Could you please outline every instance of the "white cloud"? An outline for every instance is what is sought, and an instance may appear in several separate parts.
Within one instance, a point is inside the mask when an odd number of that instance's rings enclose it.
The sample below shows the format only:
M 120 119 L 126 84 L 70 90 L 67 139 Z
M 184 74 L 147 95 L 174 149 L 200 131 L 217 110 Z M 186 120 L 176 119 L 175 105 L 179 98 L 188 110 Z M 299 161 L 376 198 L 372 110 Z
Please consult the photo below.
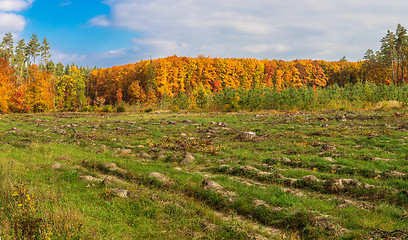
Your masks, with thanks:
M 208 0 L 204 1 L 184 0 L 105 0 L 105 4 L 111 6 L 111 12 L 107 15 L 98 16 L 87 22 L 92 26 L 97 26 L 118 28 L 137 33 L 138 38 L 133 40 L 134 48 L 127 50 L 143 58 L 154 57 L 160 57 L 173 54 L 191 56 L 202 54 L 217 57 L 245 57 L 290 59 L 303 58 L 337 60 L 345 54 L 349 60 L 359 60 L 368 48 L 379 49 L 379 41 L 388 29 L 394 30 L 397 24 L 408 22 L 408 16 L 405 12 L 408 8 L 408 1 L 402 0 L 330 0 L 255 0 L 251 1 L 243 0 Z
M 60 2 L 60 6 L 71 6 L 72 4 L 72 2 L 68 0 L 63 1 L 61 4 Z
M 72 53 L 67 53 L 63 51 L 56 49 L 52 49 L 51 52 L 52 58 L 54 62 L 61 62 L 65 64 L 70 64 L 74 62 L 76 63 L 84 60 L 88 57 L 85 55 L 78 54 Z
M 6 33 L 10 32 L 15 34 L 23 31 L 24 27 L 25 27 L 26 21 L 23 16 L 18 15 L 11 13 L 4 13 L 0 12 L 0 34 L 3 35 Z
M 107 27 L 111 25 L 111 24 L 108 19 L 106 15 L 100 15 L 98 16 L 97 16 L 88 21 L 88 24 L 91 26 L 96 26 Z
M 35 0 L 0 0 L 0 11 L 20 11 L 27 8 L 31 7 L 31 6 L 34 1 Z
M 124 54 L 127 50 L 126 48 L 120 48 L 122 49 L 111 50 L 107 52 L 107 55 L 114 56 L 118 56 L 119 54 L 119 56 Z
M 145 49 L 149 49 L 151 55 L 155 55 L 155 57 L 164 57 L 178 53 L 183 51 L 189 46 L 185 43 L 176 41 L 177 40 L 157 39 L 136 39 L 133 41 L 135 44 L 133 51 L 139 51 Z
M 27 21 L 23 16 L 11 12 L 17 12 L 25 9 L 30 7 L 35 0 L 0 0 L 0 36 L 2 36 L 6 33 L 13 33 L 14 36 L 16 36 L 23 31 Z
M 250 53 L 261 53 L 271 51 L 277 52 L 281 53 L 289 50 L 289 47 L 283 44 L 276 44 L 278 45 L 272 44 L 259 44 L 257 45 L 250 45 L 243 48 L 246 51 Z

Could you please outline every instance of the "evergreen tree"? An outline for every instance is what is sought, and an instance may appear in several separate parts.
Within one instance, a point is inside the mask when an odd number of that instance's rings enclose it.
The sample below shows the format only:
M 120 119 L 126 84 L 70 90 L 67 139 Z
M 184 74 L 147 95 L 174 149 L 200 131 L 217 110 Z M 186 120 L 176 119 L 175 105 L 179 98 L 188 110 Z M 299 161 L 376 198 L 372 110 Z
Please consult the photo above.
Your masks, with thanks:
M 397 65 L 397 78 L 399 81 L 399 72 L 401 68 L 401 78 L 403 78 L 404 74 L 404 63 L 406 58 L 407 52 L 408 39 L 407 34 L 407 30 L 400 24 L 398 24 L 396 32 L 396 41 L 395 48 L 396 46 Z
M 26 44 L 24 39 L 20 39 L 22 40 L 18 41 L 15 51 L 15 57 L 14 59 L 16 67 L 17 65 L 18 80 L 18 84 L 20 85 L 22 81 L 23 72 L 26 60 L 25 50 L 26 48 Z
M 46 66 L 46 70 L 49 72 L 54 74 L 56 69 L 56 67 L 55 63 L 51 60 L 49 61 L 47 61 Z
M 381 47 L 381 59 L 386 65 L 391 66 L 392 72 L 392 79 L 394 85 L 396 83 L 395 79 L 394 66 L 396 55 L 396 37 L 394 33 L 392 31 L 388 30 L 386 36 L 381 39 L 382 46 Z
M 10 62 L 11 59 L 13 55 L 13 49 L 14 45 L 13 36 L 11 33 L 6 33 L 5 36 L 4 36 L 0 46 L 1 46 L 1 57 L 2 57 L 6 59 Z
M 375 58 L 377 58 L 373 50 L 369 49 L 368 49 L 365 54 L 363 58 L 364 60 L 372 62 L 376 62 L 377 59 Z
M 55 71 L 56 76 L 60 77 L 64 75 L 64 70 L 65 72 L 64 67 L 64 65 L 60 62 L 58 63 L 57 63 Z
M 64 75 L 70 75 L 70 71 L 71 67 L 69 64 L 66 64 L 65 68 Z
M 33 63 L 35 64 L 36 63 L 35 61 L 36 57 L 40 55 L 40 45 L 39 40 L 36 34 L 34 33 L 33 33 L 29 42 L 26 49 L 26 54 L 28 57 L 33 59 Z
M 46 66 L 48 61 L 51 57 L 51 54 L 49 50 L 50 50 L 49 43 L 46 38 L 47 37 L 44 37 L 43 42 L 40 48 L 42 62 L 43 62 Z

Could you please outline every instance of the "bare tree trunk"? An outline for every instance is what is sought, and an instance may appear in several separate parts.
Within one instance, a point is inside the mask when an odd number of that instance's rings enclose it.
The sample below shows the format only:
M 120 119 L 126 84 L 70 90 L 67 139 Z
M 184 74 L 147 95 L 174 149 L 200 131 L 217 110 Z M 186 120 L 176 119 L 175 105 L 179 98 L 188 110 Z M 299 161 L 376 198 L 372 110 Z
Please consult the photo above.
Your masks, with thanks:
M 393 83 L 395 86 L 395 80 L 394 65 L 394 60 L 391 60 L 392 66 L 392 75 Z

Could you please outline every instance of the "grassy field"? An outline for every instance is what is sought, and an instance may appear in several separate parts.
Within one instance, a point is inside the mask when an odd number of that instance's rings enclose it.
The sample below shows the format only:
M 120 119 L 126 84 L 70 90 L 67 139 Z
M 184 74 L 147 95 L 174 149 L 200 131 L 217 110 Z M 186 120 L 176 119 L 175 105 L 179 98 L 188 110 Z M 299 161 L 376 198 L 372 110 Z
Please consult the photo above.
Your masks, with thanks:
M 62 113 L 0 115 L 0 235 L 2 239 L 266 239 L 355 239 L 408 238 L 408 115 L 403 112 L 378 112 L 374 111 L 348 112 L 325 112 L 196 113 Z

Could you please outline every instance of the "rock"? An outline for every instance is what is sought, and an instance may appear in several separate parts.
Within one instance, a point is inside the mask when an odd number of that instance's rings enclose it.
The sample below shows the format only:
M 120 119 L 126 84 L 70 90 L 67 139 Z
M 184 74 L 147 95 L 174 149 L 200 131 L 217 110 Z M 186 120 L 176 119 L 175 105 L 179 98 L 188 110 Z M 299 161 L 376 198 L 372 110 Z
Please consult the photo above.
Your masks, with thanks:
M 338 149 L 333 145 L 323 144 L 322 149 L 322 150 L 329 151 L 334 151 Z
M 9 132 L 20 132 L 21 130 L 21 129 L 14 127 L 12 127 Z
M 171 125 L 176 125 L 176 121 L 169 121 L 168 124 Z
M 180 133 L 180 137 L 184 138 L 187 137 L 187 134 L 183 133 Z
M 170 186 L 168 185 L 172 185 L 174 184 L 173 180 L 166 176 L 160 173 L 156 172 L 152 172 L 148 174 L 148 177 L 152 178 L 156 180 L 162 184 L 165 185 Z
M 292 185 L 297 181 L 299 180 L 295 178 L 286 178 L 284 182 L 286 182 L 284 183 L 291 186 Z
M 315 183 L 320 182 L 320 178 L 319 180 L 316 176 L 312 175 L 309 175 L 305 176 L 301 178 L 304 182 L 306 185 L 310 185 Z
M 379 161 L 397 161 L 397 159 L 391 159 L 378 157 L 374 157 L 373 159 L 372 157 L 372 160 Z
M 282 162 L 286 164 L 290 164 L 292 162 L 289 158 L 285 157 L 282 157 L 280 158 Z
M 186 151 L 184 158 L 181 162 L 183 164 L 187 164 L 192 163 L 195 159 L 192 155 L 191 153 L 187 152 Z
M 192 123 L 194 121 L 187 119 L 186 120 L 182 120 L 182 123 Z
M 218 124 L 216 122 L 212 121 L 211 120 L 210 124 L 214 125 Z
M 258 169 L 252 166 L 247 165 L 245 166 L 235 166 L 230 168 L 229 171 L 232 172 L 236 170 L 237 169 L 242 170 L 240 171 L 246 173 L 250 172 L 254 172 L 258 173 L 259 171 Z
M 156 158 L 158 160 L 164 160 L 166 157 L 165 153 L 163 151 L 159 151 L 158 153 L 157 151 Z
M 276 178 L 283 179 L 287 179 L 285 176 L 279 173 L 277 175 L 276 173 Z
M 406 174 L 396 170 L 389 172 L 385 172 L 384 174 L 388 176 L 392 176 L 401 178 L 405 176 Z
M 273 207 L 272 210 L 278 212 L 280 212 L 286 209 L 283 208 L 281 207 Z
M 101 165 L 102 169 L 112 172 L 116 172 L 122 175 L 126 174 L 127 172 L 128 171 L 119 167 L 114 163 L 104 163 Z
M 149 154 L 145 152 L 141 152 L 140 155 L 140 157 L 145 158 L 150 158 L 150 155 Z
M 58 163 L 55 163 L 50 167 L 54 170 L 61 168 L 61 164 L 57 162 Z
M 324 123 L 320 126 L 323 127 L 327 127 L 330 126 L 326 123 Z
M 324 157 L 324 159 L 330 162 L 335 162 L 335 160 L 331 157 Z
M 361 183 L 354 179 L 337 179 L 329 183 L 329 190 L 333 192 L 342 192 L 350 188 L 359 188 L 362 186 Z
M 244 139 L 252 140 L 253 139 L 257 136 L 256 133 L 252 132 L 244 132 L 240 134 L 240 137 Z
M 222 122 L 218 122 L 217 125 L 219 127 L 227 127 L 228 125 L 226 123 Z
M 272 173 L 271 172 L 259 171 L 258 174 L 260 176 L 265 176 L 272 175 Z
M 216 182 L 211 180 L 204 180 L 202 183 L 202 185 L 205 189 L 210 190 L 208 189 L 220 190 L 224 189 L 223 187 Z
M 304 195 L 304 193 L 296 189 L 286 188 L 285 188 L 282 190 L 286 193 L 291 194 L 297 196 L 303 197 Z
M 102 183 L 104 183 L 106 185 L 114 182 L 121 183 L 123 184 L 124 182 L 118 178 L 114 176 L 106 175 L 102 176 L 104 177 L 100 177 L 103 178 Z
M 130 154 L 132 150 L 130 149 L 128 149 L 122 148 L 121 151 L 122 154 Z
M 354 187 L 358 188 L 361 187 L 361 183 L 355 179 L 348 178 L 344 178 L 340 180 L 344 182 L 342 183 L 347 187 Z
M 139 145 L 136 147 L 140 148 L 144 148 L 146 146 L 142 145 Z
M 87 175 L 83 175 L 79 177 L 81 178 L 81 179 L 85 181 L 96 182 L 102 182 L 103 180 L 103 179 L 92 177 L 94 176 Z
M 57 134 L 63 134 L 63 135 L 67 134 L 67 131 L 62 129 L 58 129 L 52 133 Z
M 253 202 L 256 207 L 263 206 L 268 208 L 269 206 L 265 201 L 257 199 L 258 200 L 254 200 Z
M 128 198 L 128 197 L 130 193 L 129 191 L 124 189 L 118 188 L 112 188 L 107 190 L 117 196 L 124 198 Z

